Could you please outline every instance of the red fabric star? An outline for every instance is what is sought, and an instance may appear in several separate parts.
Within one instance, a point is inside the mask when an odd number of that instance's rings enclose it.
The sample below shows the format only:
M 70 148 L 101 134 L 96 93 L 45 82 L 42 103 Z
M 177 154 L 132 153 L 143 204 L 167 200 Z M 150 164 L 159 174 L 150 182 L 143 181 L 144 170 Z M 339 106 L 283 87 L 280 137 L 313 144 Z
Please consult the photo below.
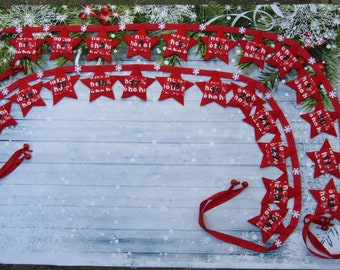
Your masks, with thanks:
M 111 52 L 113 48 L 117 46 L 120 42 L 119 40 L 112 39 L 108 37 L 107 33 L 103 30 L 101 31 L 100 31 L 96 37 L 86 38 L 83 39 L 89 48 L 89 52 L 87 58 L 87 60 L 92 60 L 97 58 L 101 58 L 106 61 L 110 63 L 112 62 L 112 57 Z
M 328 140 L 326 139 L 321 148 L 319 151 L 309 152 L 307 152 L 307 155 L 315 164 L 314 178 L 326 173 L 329 173 L 339 178 L 340 178 L 340 172 L 339 168 L 340 158 L 340 152 L 336 152 L 332 149 Z
M 297 194 L 292 187 L 289 186 L 288 178 L 286 173 L 283 173 L 278 179 L 274 180 L 273 180 L 266 178 L 262 178 L 265 187 L 267 191 L 263 198 L 262 203 L 262 205 L 273 203 L 277 204 L 280 208 L 286 207 L 287 204 L 289 199 Z
M 287 85 L 296 91 L 296 95 L 297 103 L 298 104 L 305 100 L 306 98 L 311 97 L 321 101 L 321 96 L 318 87 L 321 83 L 320 79 L 316 76 L 310 76 L 307 72 L 302 69 L 299 72 L 298 77 L 292 81 L 286 82 Z
M 184 105 L 184 97 L 185 91 L 189 88 L 195 84 L 189 81 L 183 80 L 179 72 L 174 72 L 168 77 L 156 77 L 156 78 L 162 86 L 162 91 L 160 95 L 159 100 L 163 100 L 165 99 L 172 98 L 176 100 L 181 104 Z
M 321 103 L 318 103 L 313 112 L 301 115 L 302 118 L 308 122 L 311 126 L 311 132 L 310 137 L 312 138 L 323 132 L 327 133 L 334 136 L 337 136 L 336 131 L 334 125 L 334 121 L 339 120 L 340 122 L 340 112 L 335 112 L 327 111 L 323 106 Z
M 261 36 L 257 36 L 252 40 L 240 40 L 239 43 L 243 51 L 242 57 L 241 58 L 239 62 L 239 64 L 251 62 L 255 63 L 257 66 L 263 69 L 264 67 L 265 61 L 267 54 L 268 54 L 274 50 L 271 47 L 264 45 L 263 40 Z
M 65 97 L 74 98 L 72 99 L 77 99 L 77 96 L 75 91 L 74 86 L 80 76 L 79 75 L 71 76 L 66 75 L 62 70 L 58 69 L 57 68 L 56 73 L 56 74 L 54 79 L 44 84 L 44 86 L 52 92 L 53 98 L 53 105 L 57 104 L 59 101 Z
M 292 69 L 299 69 L 303 66 L 301 64 L 296 57 L 296 50 L 293 48 L 284 47 L 277 43 L 275 46 L 275 54 L 265 62 L 269 64 L 278 68 L 279 74 L 281 78 L 284 78 L 288 72 Z
M 329 213 L 331 214 L 340 221 L 340 193 L 337 192 L 333 179 L 330 179 L 330 180 L 323 190 L 310 190 L 311 193 L 317 202 L 317 206 L 315 211 L 315 215 L 321 215 Z
M 146 59 L 151 61 L 151 48 L 158 43 L 160 39 L 155 37 L 151 37 L 149 36 L 144 28 L 140 28 L 136 34 L 128 36 L 123 36 L 123 38 L 129 46 L 129 47 L 126 58 L 127 56 L 128 58 L 133 56 L 140 55 Z
M 169 34 L 162 34 L 163 39 L 165 40 L 167 44 L 163 57 L 171 56 L 172 55 L 176 55 L 183 59 L 183 60 L 187 61 L 189 48 L 190 48 L 198 43 L 198 40 L 196 40 L 187 36 L 186 32 L 184 29 L 180 28 L 181 29 L 178 29 L 177 33 Z
M 276 120 L 281 112 L 273 110 L 274 111 L 268 111 L 265 107 L 261 106 L 258 106 L 254 114 L 247 117 L 243 119 L 243 121 L 253 126 L 255 131 L 255 136 L 256 140 L 260 139 L 264 134 L 269 133 L 277 134 L 279 132 L 278 128 L 276 124 Z
M 249 83 L 249 84 L 245 86 L 241 86 L 233 83 L 231 83 L 231 87 L 233 91 L 234 94 L 230 101 L 227 104 L 227 106 L 236 107 L 240 108 L 243 113 L 245 116 L 249 116 L 251 110 L 252 110 L 253 106 L 257 106 L 265 103 L 265 101 L 264 101 L 255 94 L 256 87 L 256 83 Z
M 40 94 L 43 84 L 44 83 L 40 82 L 36 84 L 31 86 L 26 83 L 22 83 L 19 87 L 19 91 L 17 93 L 7 99 L 13 102 L 18 103 L 22 111 L 23 116 L 25 117 L 30 110 L 31 110 L 33 106 L 46 106 L 45 102 L 43 100 L 40 96 Z
M 225 108 L 227 106 L 226 103 L 226 95 L 229 90 L 230 86 L 229 84 L 223 83 L 222 82 L 217 72 L 212 75 L 212 76 L 208 82 L 196 82 L 196 83 L 203 93 L 203 94 L 200 105 L 203 106 L 209 103 L 214 102 L 220 105 Z
M 12 103 L 9 102 L 4 105 L 0 106 L 0 134 L 4 128 L 8 126 L 13 126 L 17 125 L 17 123 L 12 117 L 10 114 L 11 106 Z
M 74 60 L 74 56 L 73 49 L 81 42 L 81 38 L 71 38 L 67 30 L 65 30 L 60 32 L 59 36 L 55 36 L 51 38 L 46 38 L 46 40 L 50 45 L 52 48 L 51 54 L 50 56 L 50 60 L 60 57 L 64 57 L 69 60 L 72 61 Z
M 228 54 L 230 50 L 236 46 L 237 42 L 230 40 L 226 38 L 224 32 L 218 32 L 213 36 L 205 36 L 201 37 L 201 39 L 206 46 L 206 52 L 204 56 L 203 60 L 206 60 L 211 59 L 216 57 L 228 64 L 229 60 Z
M 259 142 L 258 144 L 260 148 L 264 155 L 260 166 L 262 168 L 270 166 L 275 166 L 279 168 L 280 170 L 285 171 L 286 169 L 286 158 L 296 151 L 296 149 L 291 149 L 284 145 L 281 139 L 279 134 L 276 134 L 270 143 L 265 143 Z
M 147 90 L 148 86 L 152 84 L 155 80 L 156 79 L 145 77 L 144 77 L 139 69 L 134 69 L 131 74 L 127 76 L 123 76 L 119 78 L 120 82 L 124 85 L 124 89 L 121 98 L 128 98 L 132 96 L 136 96 L 143 100 L 147 100 Z
M 115 99 L 113 90 L 112 88 L 114 84 L 118 79 L 116 76 L 110 76 L 106 74 L 105 73 L 102 68 L 99 68 L 95 73 L 93 77 L 91 78 L 81 79 L 81 82 L 85 84 L 86 86 L 90 88 L 90 102 L 102 96 L 104 96 L 111 99 Z
M 261 209 L 261 213 L 259 215 L 248 220 L 248 222 L 257 227 L 261 229 L 262 239 L 265 244 L 268 241 L 272 235 L 276 233 L 279 234 L 284 234 L 286 229 L 283 224 L 282 222 L 284 218 L 287 213 L 288 209 L 284 209 L 274 210 L 269 207 L 270 206 L 265 206 Z
M 20 35 L 20 36 L 14 39 L 9 39 L 9 41 L 15 48 L 15 56 L 13 61 L 15 62 L 23 58 L 27 58 L 32 60 L 36 62 L 38 61 L 38 55 L 42 52 L 40 51 L 39 50 L 40 46 L 44 43 L 44 39 L 35 39 L 32 34 L 29 28 L 23 28 L 23 32 Z

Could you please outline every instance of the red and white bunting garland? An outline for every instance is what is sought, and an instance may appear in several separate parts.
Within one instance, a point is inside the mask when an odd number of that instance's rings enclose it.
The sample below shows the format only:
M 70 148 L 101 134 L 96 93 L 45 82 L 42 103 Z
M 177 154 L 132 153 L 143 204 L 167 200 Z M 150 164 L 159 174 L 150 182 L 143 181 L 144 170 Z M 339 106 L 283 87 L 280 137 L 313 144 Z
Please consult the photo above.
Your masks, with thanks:
M 244 121 L 253 126 L 256 140 L 268 133 L 274 134 L 274 138 L 268 143 L 258 142 L 259 146 L 263 153 L 261 167 L 276 166 L 284 173 L 277 180 L 263 179 L 267 192 L 263 199 L 260 214 L 248 221 L 260 229 L 264 243 L 272 241 L 269 245 L 262 245 L 209 229 L 205 224 L 204 213 L 235 197 L 247 187 L 248 182 L 237 188 L 239 182 L 235 180 L 229 189 L 214 195 L 203 201 L 200 206 L 199 223 L 204 229 L 219 239 L 257 251 L 264 251 L 279 248 L 293 231 L 297 225 L 301 209 L 301 183 L 298 157 L 291 128 L 280 108 L 267 90 L 260 83 L 243 75 L 206 70 L 155 65 L 107 65 L 100 66 L 68 66 L 32 74 L 17 80 L 9 85 L 0 92 L 1 100 L 17 89 L 16 93 L 7 99 L 11 102 L 19 104 L 25 117 L 33 106 L 46 106 L 39 94 L 43 87 L 48 88 L 52 93 L 54 105 L 66 97 L 77 99 L 74 83 L 80 78 L 80 72 L 94 72 L 93 78 L 80 80 L 90 88 L 90 101 L 103 96 L 114 99 L 113 86 L 119 80 L 124 86 L 122 98 L 136 96 L 143 100 L 147 100 L 147 87 L 157 79 L 162 90 L 159 100 L 172 98 L 184 105 L 185 91 L 195 83 L 182 79 L 182 74 L 193 74 L 201 76 L 210 76 L 210 80 L 205 82 L 195 82 L 202 92 L 201 106 L 214 102 L 224 107 L 239 107 L 245 116 Z M 200 37 L 207 49 L 203 60 L 217 57 L 228 64 L 228 52 L 239 44 L 243 51 L 239 64 L 252 62 L 261 68 L 266 64 L 277 67 L 282 80 L 293 69 L 298 71 L 297 79 L 285 83 L 297 92 L 297 104 L 310 97 L 320 100 L 319 88 L 322 86 L 332 103 L 334 111 L 328 111 L 319 102 L 314 111 L 301 117 L 311 124 L 311 139 L 323 132 L 337 137 L 334 123 L 337 119 L 340 128 L 340 105 L 336 94 L 319 65 L 307 50 L 292 40 L 270 33 L 257 30 L 227 26 L 162 24 L 126 24 L 105 26 L 86 26 L 86 31 L 98 33 L 97 37 L 83 38 L 89 49 L 87 60 L 99 58 L 111 63 L 111 51 L 120 41 L 109 38 L 108 33 L 125 30 L 137 33 L 123 37 L 129 48 L 126 57 L 140 55 L 150 61 L 152 57 L 151 49 L 163 38 L 166 43 L 163 57 L 177 55 L 187 62 L 189 55 L 189 49 L 200 41 L 188 36 L 187 31 L 195 31 L 216 32 L 215 36 Z M 50 59 L 62 57 L 74 62 L 74 50 L 83 39 L 70 36 L 71 32 L 84 32 L 84 26 L 52 26 L 48 28 L 40 27 L 22 27 L 20 36 L 9 40 L 16 50 L 12 67 L 0 75 L 1 80 L 23 69 L 19 66 L 13 63 L 26 57 L 36 62 L 41 52 L 40 47 L 45 40 L 51 47 Z M 316 195 L 316 191 L 310 191 L 319 203 L 315 215 L 306 215 L 303 236 L 307 246 L 312 253 L 320 257 L 336 258 L 340 255 L 330 255 L 309 231 L 310 224 L 315 223 L 328 228 L 333 218 L 339 219 L 338 195 L 331 197 L 332 211 L 320 212 L 320 203 L 321 197 Z M 340 153 L 334 151 L 327 140 L 319 151 L 306 153 L 315 163 L 315 177 L 327 173 L 339 178 Z M 0 108 L 0 131 L 7 126 L 18 124 L 10 115 L 11 103 L 7 103 Z M 147 78 L 143 76 L 142 71 L 151 71 L 171 73 L 168 77 Z M 250 40 L 231 41 L 226 38 L 225 33 L 253 36 Z M 147 31 L 174 30 L 171 34 L 161 34 L 159 38 L 149 35 Z M 44 39 L 35 39 L 31 33 L 60 33 Z M 286 161 L 289 157 L 292 168 L 292 182 L 288 182 Z M 19 154 L 19 161 L 29 157 L 27 145 Z M 0 34 L 17 34 L 16 27 L 1 30 Z M 121 71 L 131 71 L 130 75 L 123 76 L 106 74 Z M 38 79 L 53 77 L 49 82 L 33 84 Z M 282 225 L 287 213 L 291 214 L 288 226 Z M 313 70 L 314 77 L 304 70 L 306 64 Z M 233 98 L 227 102 L 226 93 L 233 90 Z M 266 46 L 264 40 L 270 40 L 275 43 L 274 47 Z M 244 84 L 222 82 L 221 78 L 232 81 L 236 80 Z M 255 94 L 259 90 L 266 98 L 266 102 Z M 295 200 L 291 210 L 286 207 L 289 200 Z M 280 209 L 271 209 L 269 203 L 276 203 Z M 284 134 L 280 134 L 277 124 L 281 124 Z M 272 108 L 268 111 L 263 104 L 267 103 Z M 286 146 L 280 139 L 285 136 Z M 328 184 L 326 189 L 336 188 Z M 254 107 L 256 112 L 249 115 Z M 66 75 L 75 72 L 79 75 Z

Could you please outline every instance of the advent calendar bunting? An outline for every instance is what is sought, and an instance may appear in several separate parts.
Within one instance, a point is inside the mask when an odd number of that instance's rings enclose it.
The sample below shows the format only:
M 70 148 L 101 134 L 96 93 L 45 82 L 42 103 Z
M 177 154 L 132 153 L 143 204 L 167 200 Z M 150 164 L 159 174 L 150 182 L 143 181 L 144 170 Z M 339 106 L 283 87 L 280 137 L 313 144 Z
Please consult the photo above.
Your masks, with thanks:
M 49 46 L 50 60 L 63 57 L 75 64 L 31 74 L 8 85 L 1 91 L 0 98 L 4 98 L 14 91 L 17 91 L 7 98 L 9 102 L 0 107 L 0 132 L 8 127 L 17 125 L 15 119 L 10 115 L 12 103 L 19 104 L 24 118 L 34 106 L 47 106 L 39 94 L 44 89 L 48 89 L 56 106 L 64 97 L 78 99 L 75 87 L 78 80 L 88 87 L 90 102 L 102 97 L 115 100 L 114 90 L 117 80 L 123 87 L 122 99 L 136 97 L 147 102 L 148 87 L 157 79 L 160 100 L 173 99 L 184 106 L 186 90 L 197 87 L 202 93 L 200 106 L 236 107 L 245 115 L 243 121 L 253 126 L 258 148 L 263 154 L 260 168 L 276 167 L 283 173 L 276 179 L 261 178 L 266 191 L 259 208 L 259 214 L 247 221 L 258 229 L 264 245 L 210 229 L 205 222 L 205 213 L 244 192 L 251 183 L 232 180 L 230 188 L 212 195 L 201 203 L 199 211 L 199 223 L 202 228 L 218 239 L 260 252 L 279 248 L 297 226 L 301 208 L 301 180 L 297 150 L 289 122 L 269 91 L 257 81 L 241 74 L 185 67 L 174 67 L 157 64 L 142 64 L 122 65 L 118 63 L 112 64 L 112 51 L 125 44 L 127 48 L 126 58 L 140 56 L 148 61 L 153 60 L 152 48 L 165 42 L 163 57 L 177 56 L 186 62 L 189 58 L 189 50 L 199 44 L 204 47 L 203 61 L 217 58 L 228 64 L 230 51 L 239 46 L 242 53 L 239 64 L 253 63 L 263 70 L 267 64 L 277 68 L 280 78 L 284 79 L 289 73 L 290 81 L 282 81 L 296 92 L 297 105 L 309 98 L 317 100 L 317 105 L 313 111 L 300 116 L 311 125 L 310 137 L 313 138 L 322 133 L 337 136 L 338 130 L 335 126 L 337 119 L 339 124 L 339 102 L 336 95 L 319 66 L 306 49 L 290 39 L 284 38 L 271 33 L 244 28 L 208 25 L 145 24 L 145 25 L 122 24 L 103 26 L 75 26 L 23 27 L 18 33 L 16 28 L 3 29 L 2 34 L 19 34 L 8 40 L 15 51 L 13 58 L 13 66 L 0 75 L 0 79 L 5 79 L 24 68 L 19 64 L 24 58 L 37 62 L 42 52 L 42 44 L 46 41 Z M 315 214 L 305 217 L 304 239 L 313 237 L 309 232 L 309 227 L 313 222 L 329 228 L 332 218 L 339 219 L 339 194 L 332 179 L 323 190 L 311 190 L 311 194 L 318 202 Z M 315 164 L 314 178 L 328 173 L 339 179 L 340 153 L 333 150 L 327 138 L 320 150 L 306 153 Z M 4 176 L 15 169 L 23 160 L 31 158 L 28 144 L 15 154 L 3 168 Z M 86 61 L 100 59 L 95 66 L 79 65 L 79 49 L 83 41 L 86 48 Z M 84 15 L 80 17 L 97 17 L 104 25 L 107 20 L 101 15 L 114 16 L 110 10 L 105 10 Z M 333 105 L 333 110 L 328 110 L 322 105 L 320 91 L 321 86 Z M 39 32 L 51 35 L 42 39 L 36 38 L 34 34 Z M 143 76 L 144 71 L 149 73 L 158 72 L 164 75 L 147 76 Z M 76 35 L 85 31 L 91 34 L 81 39 Z M 120 40 L 112 33 L 126 31 Z M 230 37 L 234 34 L 241 36 L 239 40 Z M 193 79 L 184 79 L 183 75 L 190 75 Z M 199 31 L 199 38 L 191 33 Z M 91 75 L 81 78 L 83 72 Z M 324 215 L 330 215 L 330 220 L 325 219 Z M 308 65 L 312 72 L 304 67 Z M 321 244 L 320 250 L 324 251 Z

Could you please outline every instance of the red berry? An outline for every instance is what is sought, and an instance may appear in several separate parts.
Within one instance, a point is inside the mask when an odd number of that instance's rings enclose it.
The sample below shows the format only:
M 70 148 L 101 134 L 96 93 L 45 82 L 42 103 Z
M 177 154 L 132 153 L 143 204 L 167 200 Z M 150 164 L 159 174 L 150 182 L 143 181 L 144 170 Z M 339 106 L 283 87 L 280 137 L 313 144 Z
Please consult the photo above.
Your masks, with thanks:
M 31 155 L 27 153 L 26 153 L 24 157 L 26 158 L 24 159 L 30 159 L 31 157 Z
M 25 143 L 23 146 L 24 151 L 25 150 L 28 150 L 29 148 L 29 144 Z
M 244 181 L 243 183 L 242 181 L 242 185 L 244 188 L 248 187 L 249 183 L 248 185 L 248 182 Z
M 232 180 L 231 181 L 231 185 L 234 186 L 240 183 L 238 182 L 240 181 L 238 181 L 234 179 Z

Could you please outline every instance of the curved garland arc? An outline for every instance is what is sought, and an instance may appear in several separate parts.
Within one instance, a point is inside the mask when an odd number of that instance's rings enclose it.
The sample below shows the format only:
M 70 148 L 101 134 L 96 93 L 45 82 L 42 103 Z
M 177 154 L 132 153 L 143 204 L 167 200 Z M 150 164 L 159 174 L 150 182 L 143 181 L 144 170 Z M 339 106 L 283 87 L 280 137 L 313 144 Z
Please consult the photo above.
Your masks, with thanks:
M 292 169 L 294 196 L 293 195 L 294 205 L 290 212 L 291 215 L 289 223 L 285 228 L 284 232 L 276 233 L 280 235 L 272 242 L 270 246 L 266 246 L 262 245 L 238 238 L 235 244 L 252 250 L 261 252 L 279 248 L 286 240 L 295 229 L 298 223 L 299 218 L 299 214 L 301 210 L 301 183 L 300 168 L 298 156 L 296 149 L 293 133 L 290 129 L 289 123 L 284 114 L 275 100 L 264 86 L 255 80 L 244 75 L 238 75 L 236 81 L 234 73 L 210 70 L 200 70 L 199 76 L 212 76 L 218 74 L 219 77 L 228 80 L 241 82 L 247 84 L 255 84 L 255 88 L 260 91 L 265 98 L 271 108 L 275 111 L 281 111 L 277 119 L 283 128 L 288 146 L 287 147 L 294 150 L 290 156 Z M 181 74 L 186 74 L 193 75 L 193 69 L 191 68 L 176 67 L 170 66 L 157 66 L 150 64 L 140 64 L 136 65 L 128 64 L 122 65 L 107 65 L 102 67 L 105 72 L 132 71 L 137 68 L 141 71 L 151 71 L 169 73 L 179 72 Z M 53 76 L 56 74 L 56 68 L 52 69 L 46 70 L 41 74 L 32 74 L 22 78 L 13 83 L 9 87 L 9 89 L 16 89 L 23 80 L 27 83 Z M 98 68 L 98 66 L 81 66 L 77 68 L 78 73 L 89 72 L 95 72 Z M 65 73 L 75 73 L 76 71 L 74 66 L 68 66 L 57 69 Z M 284 174 L 287 174 L 287 169 L 285 165 Z

